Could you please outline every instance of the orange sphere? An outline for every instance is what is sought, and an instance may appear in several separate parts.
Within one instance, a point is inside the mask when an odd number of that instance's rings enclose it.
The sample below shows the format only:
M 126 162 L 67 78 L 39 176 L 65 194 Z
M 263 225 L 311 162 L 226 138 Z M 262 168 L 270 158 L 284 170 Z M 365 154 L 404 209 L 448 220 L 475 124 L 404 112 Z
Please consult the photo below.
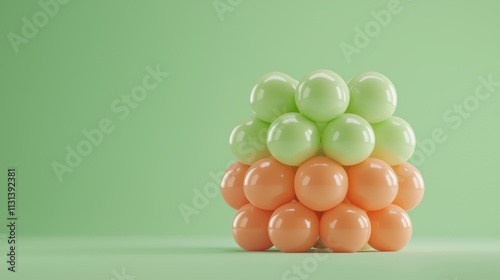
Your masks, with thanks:
M 249 166 L 239 162 L 235 162 L 226 170 L 221 182 L 221 194 L 226 203 L 231 207 L 237 210 L 243 206 L 249 203 L 249 202 L 244 193 L 243 185 L 245 176 Z
M 368 243 L 375 249 L 381 251 L 397 251 L 403 248 L 410 240 L 412 233 L 412 224 L 409 216 L 402 208 L 396 205 L 392 205 L 380 210 L 367 213 L 372 226 L 372 232 Z
M 421 174 L 416 167 L 409 163 L 407 162 L 392 167 L 396 174 L 398 179 L 399 187 L 398 192 L 393 204 L 398 205 L 406 211 L 414 209 L 421 201 L 423 197 L 424 193 L 424 182 L 423 178 Z
M 247 204 L 238 210 L 233 221 L 233 236 L 238 245 L 242 248 L 248 251 L 263 251 L 268 249 L 273 246 L 268 234 L 268 225 L 272 212 L 260 209 L 250 204 Z
M 386 207 L 390 205 L 396 197 L 398 190 L 398 182 L 396 174 L 390 166 L 382 160 L 374 158 L 368 158 L 368 159 L 356 165 L 350 167 L 348 171 L 347 171 L 349 183 L 347 197 L 349 201 L 367 211 L 375 211 Z
M 306 161 L 299 167 L 295 176 L 295 193 L 300 202 L 310 209 L 317 211 L 326 211 L 340 204 L 344 199 L 347 193 L 348 184 L 347 179 L 347 174 L 342 166 L 329 158 L 325 157 L 316 157 Z
M 369 218 L 364 210 L 352 204 L 341 203 L 340 205 L 324 213 L 320 222 L 320 238 L 326 246 L 335 252 L 355 252 L 360 250 L 369 240 L 371 229 Z
M 319 229 L 319 223 L 317 215 L 314 211 L 297 202 L 290 202 L 280 207 L 274 211 L 269 222 L 269 236 L 273 244 L 280 250 L 284 252 L 304 252 L 310 249 L 315 244 L 318 239 Z
M 266 210 L 274 210 L 286 203 L 292 201 L 295 197 L 293 182 L 295 174 L 293 168 L 282 163 L 272 158 L 264 158 L 251 165 L 246 174 L 244 182 L 244 192 L 248 200 L 257 207 Z

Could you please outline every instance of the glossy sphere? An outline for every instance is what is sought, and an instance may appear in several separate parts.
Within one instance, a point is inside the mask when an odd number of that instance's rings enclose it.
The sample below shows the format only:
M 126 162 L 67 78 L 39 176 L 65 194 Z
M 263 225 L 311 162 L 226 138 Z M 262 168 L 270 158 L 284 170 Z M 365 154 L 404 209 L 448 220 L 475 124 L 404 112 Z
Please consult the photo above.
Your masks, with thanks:
M 396 251 L 402 249 L 410 240 L 412 233 L 412 224 L 408 214 L 400 207 L 395 205 L 392 205 L 380 210 L 367 213 L 369 217 L 372 227 L 372 231 L 371 236 L 368 242 L 374 249 L 381 251 Z
M 269 152 L 266 145 L 266 135 L 270 125 L 254 117 L 250 117 L 239 123 L 232 131 L 229 139 L 230 149 L 235 158 L 242 163 L 249 165 L 262 158 L 270 156 Z
M 295 198 L 294 187 L 294 176 L 295 174 L 293 168 L 285 165 L 272 158 L 264 158 L 251 165 L 246 174 L 244 182 L 244 192 L 247 198 L 251 203 L 259 208 L 266 210 L 273 210 L 286 203 L 291 201 Z
M 345 198 L 348 186 L 347 175 L 343 167 L 334 161 L 326 157 L 315 157 L 305 162 L 299 167 L 295 177 L 295 192 L 297 197 L 302 204 L 311 209 L 317 211 L 326 211 L 340 204 Z
M 361 250 L 368 241 L 369 240 L 371 228 L 369 219 L 365 211 L 355 205 L 343 203 L 324 213 L 320 222 L 320 235 L 321 239 L 326 246 L 335 252 L 355 252 Z
M 249 203 L 249 202 L 244 193 L 243 187 L 245 175 L 249 167 L 248 165 L 243 164 L 239 162 L 235 162 L 226 170 L 222 179 L 221 184 L 221 194 L 226 203 L 231 207 L 237 210 L 243 206 Z
M 322 139 L 322 146 L 325 154 L 342 165 L 348 166 L 357 164 L 369 157 L 372 152 L 375 145 L 375 138 L 374 133 L 369 123 L 359 116 L 352 114 L 344 114 L 329 123 L 324 129 Z
M 258 118 L 266 122 L 270 123 L 283 114 L 290 112 L 298 112 L 295 102 L 295 93 L 298 82 L 286 74 L 278 72 L 273 72 L 265 75 L 260 78 L 252 89 L 250 99 L 251 107 L 257 117 Z
M 400 118 L 395 116 L 393 116 L 382 122 L 372 125 L 375 135 L 376 141 L 374 149 L 371 157 L 382 159 L 390 165 L 398 165 L 410 159 L 415 149 L 416 144 L 415 135 L 411 127 L 407 122 Z
M 397 195 L 395 199 L 392 204 L 398 205 L 399 206 L 406 211 L 412 210 L 419 204 L 423 197 L 424 193 L 424 182 L 423 178 L 421 174 L 416 167 L 409 163 L 407 162 L 392 167 L 396 174 L 398 179 L 399 186 Z
M 398 190 L 398 185 L 397 176 L 390 166 L 381 160 L 373 158 L 369 158 L 356 166 L 351 166 L 347 172 L 349 183 L 347 198 L 351 203 L 356 205 L 367 211 L 372 211 L 384 208 L 390 205 L 396 197 Z
M 247 204 L 238 210 L 233 221 L 233 237 L 240 247 L 248 251 L 263 251 L 268 249 L 273 246 L 268 234 L 268 224 L 273 211 L 266 211 L 258 208 L 250 204 Z
M 318 128 L 315 123 L 298 113 L 288 113 L 277 118 L 270 126 L 267 137 L 267 142 L 268 148 L 273 157 L 285 164 L 294 166 L 298 166 L 306 160 L 316 155 L 320 148 L 320 134 Z
M 269 222 L 269 236 L 273 244 L 280 250 L 284 252 L 304 252 L 310 249 L 317 241 L 319 232 L 319 221 L 316 213 L 298 202 L 290 202 L 280 207 L 274 211 Z
M 397 105 L 397 96 L 395 88 L 391 81 L 385 75 L 375 72 L 366 72 L 355 77 L 350 81 L 348 85 L 350 92 L 350 103 L 347 112 L 359 115 L 366 119 L 370 123 L 377 123 L 385 120 L 393 114 Z
M 337 74 L 329 70 L 317 70 L 310 73 L 302 79 L 298 86 L 295 96 L 297 106 L 302 114 L 314 121 L 319 122 L 328 122 L 344 113 L 348 106 L 349 102 L 349 90 L 344 80 Z

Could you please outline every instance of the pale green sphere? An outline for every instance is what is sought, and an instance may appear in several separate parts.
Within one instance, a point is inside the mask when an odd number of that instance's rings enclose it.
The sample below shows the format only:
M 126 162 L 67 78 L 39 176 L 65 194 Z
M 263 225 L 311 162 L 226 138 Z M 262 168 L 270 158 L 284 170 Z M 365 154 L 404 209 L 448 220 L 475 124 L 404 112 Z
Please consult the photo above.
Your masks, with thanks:
M 346 113 L 328 123 L 323 132 L 322 139 L 322 146 L 325 154 L 342 165 L 349 166 L 357 164 L 363 161 L 369 157 L 373 150 L 375 145 L 375 137 L 372 128 L 368 122 L 358 115 Z
M 339 75 L 329 70 L 320 69 L 312 72 L 305 76 L 299 83 L 295 96 L 296 103 L 300 113 L 314 121 L 319 122 L 328 122 L 339 116 L 345 112 L 349 104 L 349 91 L 346 83 Z
M 299 113 L 287 113 L 277 118 L 270 126 L 267 136 L 267 145 L 272 156 L 286 165 L 297 166 L 317 154 L 320 148 L 320 134 L 316 124 Z
M 372 125 L 375 134 L 376 142 L 375 147 L 371 156 L 372 157 L 380 159 L 392 166 L 400 164 L 409 160 L 414 152 L 416 144 L 416 141 L 414 132 L 410 125 L 403 119 L 395 116 L 391 116 L 385 121 Z
M 294 96 L 298 82 L 291 77 L 283 73 L 277 72 L 271 72 L 261 77 L 257 82 L 251 91 L 250 100 L 251 107 L 257 118 L 263 121 L 271 123 L 278 117 L 286 113 L 293 112 L 298 112 Z
M 350 102 L 346 112 L 356 114 L 364 118 L 371 124 L 381 122 L 393 115 L 397 105 L 397 96 L 395 87 L 389 79 L 381 73 L 373 72 L 366 72 L 355 77 L 350 81 L 348 85 L 350 93 Z
M 250 117 L 240 122 L 232 131 L 229 139 L 230 149 L 235 158 L 240 162 L 244 164 L 250 165 L 263 158 L 270 156 L 266 143 L 266 137 L 270 124 L 260 120 L 255 117 Z

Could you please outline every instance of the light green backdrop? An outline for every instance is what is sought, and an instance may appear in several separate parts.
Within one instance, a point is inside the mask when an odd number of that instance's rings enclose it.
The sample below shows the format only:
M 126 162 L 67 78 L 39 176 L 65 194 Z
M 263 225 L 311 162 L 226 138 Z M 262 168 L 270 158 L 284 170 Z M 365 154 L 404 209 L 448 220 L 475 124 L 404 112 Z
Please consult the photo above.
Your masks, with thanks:
M 493 92 L 486 97 L 485 87 L 480 90 L 482 101 L 472 96 L 482 77 L 500 82 L 499 1 L 401 1 L 391 19 L 378 29 L 371 23 L 380 10 L 386 10 L 391 1 L 220 1 L 228 8 L 220 17 L 212 1 L 73 1 L 59 6 L 58 11 L 29 38 L 13 48 L 8 33 L 22 34 L 23 16 L 33 23 L 33 15 L 44 10 L 34 1 L 2 1 L 0 8 L 1 27 L 0 140 L 0 182 L 6 182 L 6 168 L 12 166 L 18 169 L 18 190 L 19 236 L 218 236 L 231 238 L 231 222 L 235 212 L 225 205 L 219 194 L 204 201 L 186 223 L 178 208 L 183 205 L 192 207 L 196 191 L 211 191 L 215 181 L 232 159 L 228 145 L 228 134 L 237 122 L 250 115 L 249 94 L 255 80 L 266 72 L 282 71 L 298 79 L 316 68 L 329 68 L 348 80 L 362 71 L 381 71 L 392 80 L 398 91 L 399 104 L 395 113 L 412 124 L 420 144 L 432 136 L 434 129 L 442 129 L 446 135 L 445 143 L 438 143 L 419 166 L 426 183 L 425 199 L 411 214 L 415 237 L 499 237 L 498 209 L 499 185 L 499 127 L 500 85 L 491 86 Z M 74 149 L 85 137 L 81 131 L 95 129 L 104 118 L 109 118 L 114 128 L 72 171 L 64 174 L 60 183 L 52 167 L 54 161 L 64 163 L 68 146 Z M 161 71 L 170 73 L 124 116 L 111 106 L 123 106 L 121 95 L 130 96 L 133 88 L 141 85 L 150 68 L 158 66 Z M 371 33 L 368 42 L 358 42 L 358 48 L 352 55 L 344 56 L 341 46 L 356 45 L 357 28 Z M 450 110 L 465 100 L 471 112 L 460 117 Z M 6 194 L 3 183 L 0 194 L 0 216 L 4 222 Z

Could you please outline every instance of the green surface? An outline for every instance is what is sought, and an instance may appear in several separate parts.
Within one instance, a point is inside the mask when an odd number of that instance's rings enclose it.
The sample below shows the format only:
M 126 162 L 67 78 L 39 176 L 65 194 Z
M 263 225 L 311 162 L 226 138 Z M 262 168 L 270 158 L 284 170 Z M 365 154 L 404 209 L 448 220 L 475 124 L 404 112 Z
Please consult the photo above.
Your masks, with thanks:
M 427 185 L 423 202 L 409 213 L 414 226 L 414 238 L 462 238 L 466 240 L 500 237 L 498 218 L 498 185 L 500 81 L 500 38 L 498 34 L 500 2 L 484 0 L 459 2 L 420 0 L 395 2 L 388 0 L 360 1 L 262 1 L 191 1 L 113 1 L 69 1 L 17 47 L 11 46 L 8 33 L 22 34 L 24 16 L 31 22 L 34 14 L 42 10 L 37 1 L 1 1 L 0 6 L 0 75 L 0 182 L 6 182 L 6 168 L 18 168 L 19 237 L 71 236 L 106 237 L 134 236 L 148 240 L 149 236 L 202 238 L 217 237 L 231 241 L 231 221 L 236 211 L 225 205 L 216 188 L 222 173 L 234 159 L 228 144 L 229 133 L 238 122 L 252 114 L 249 97 L 256 80 L 267 72 L 282 71 L 297 80 L 316 69 L 331 69 L 347 81 L 365 71 L 377 71 L 389 77 L 398 91 L 398 107 L 394 113 L 412 125 L 417 139 L 416 151 L 411 161 L 419 168 Z M 111 279 L 110 270 L 128 264 L 137 272 L 137 280 L 154 278 L 155 272 L 184 270 L 193 274 L 215 273 L 228 266 L 222 260 L 243 266 L 253 262 L 268 265 L 271 257 L 281 266 L 272 274 L 279 277 L 282 271 L 301 261 L 301 255 L 267 255 L 239 253 L 223 259 L 209 257 L 218 247 L 197 250 L 195 242 L 190 249 L 179 249 L 165 257 L 165 252 L 151 244 L 153 261 L 138 255 L 143 249 L 129 251 L 131 256 L 99 255 L 101 251 L 52 251 L 40 250 L 37 257 L 21 253 L 20 265 L 24 271 L 51 271 L 65 279 Z M 418 248 L 395 254 L 384 254 L 370 265 L 379 275 L 388 270 L 395 280 L 397 272 L 406 273 L 408 280 L 430 275 L 430 279 L 473 279 L 476 273 L 483 276 L 498 271 L 498 254 L 490 251 L 445 251 L 460 248 L 461 243 L 435 248 L 423 241 L 421 245 L 432 250 L 424 254 Z M 372 255 L 335 256 L 338 266 L 320 266 L 318 273 L 334 270 L 369 275 L 354 259 Z M 97 128 L 103 136 L 86 156 L 67 165 L 66 158 L 75 150 L 88 148 L 90 131 L 99 140 Z M 0 224 L 5 224 L 5 183 L 0 183 Z M 243 277 L 275 271 L 269 266 L 261 270 L 248 266 Z M 54 161 L 65 165 L 71 170 L 57 176 L 53 168 Z M 392 273 L 388 260 L 409 265 Z M 235 243 L 228 243 L 226 250 L 237 250 Z M 30 244 L 21 242 L 19 248 L 30 249 Z M 3 256 L 6 244 L 4 239 L 0 245 Z M 4 272 L 6 264 L 2 261 L 0 273 Z M 193 269 L 200 263 L 207 269 Z
M 497 280 L 500 273 L 498 262 L 500 255 L 500 239 L 415 239 L 403 250 L 396 253 L 382 253 L 374 251 L 354 253 L 324 253 L 312 250 L 306 253 L 280 253 L 274 247 L 265 252 L 247 252 L 239 249 L 234 241 L 220 238 L 200 238 L 192 239 L 175 237 L 171 238 L 153 237 L 147 239 L 141 238 L 114 238 L 32 238 L 24 240 L 23 260 L 19 267 L 21 272 L 6 279 L 47 279 L 56 280 L 79 279 L 149 280 L 178 279 L 272 279 L 280 280 L 310 279 L 377 279 L 398 280 L 402 279 L 417 280 L 459 280 L 468 279 Z M 8 274 L 3 269 L 0 273 L 1 278 Z M 301 275 L 293 273 L 298 270 Z

